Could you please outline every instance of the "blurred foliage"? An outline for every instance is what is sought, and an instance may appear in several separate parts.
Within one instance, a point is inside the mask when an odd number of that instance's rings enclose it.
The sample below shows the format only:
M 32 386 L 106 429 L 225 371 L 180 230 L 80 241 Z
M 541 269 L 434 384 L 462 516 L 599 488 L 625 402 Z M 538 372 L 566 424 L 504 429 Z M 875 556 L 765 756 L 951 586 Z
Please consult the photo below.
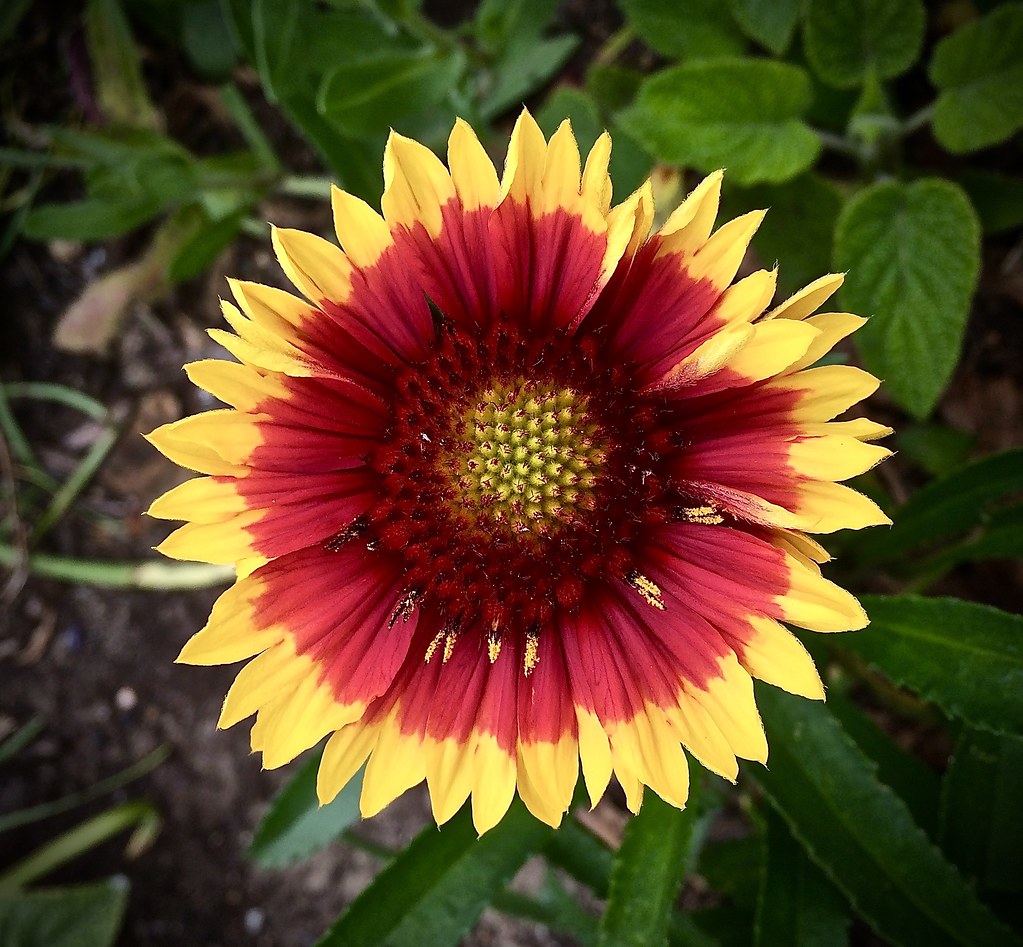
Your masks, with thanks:
M 841 577 L 896 592 L 865 599 L 875 631 L 809 646 L 830 674 L 828 708 L 762 688 L 759 697 L 772 748 L 771 769 L 746 768 L 738 791 L 693 769 L 694 800 L 683 814 L 650 797 L 616 851 L 574 819 L 553 833 L 515 805 L 503 824 L 477 842 L 466 811 L 396 853 L 371 844 L 356 833 L 358 780 L 328 807 L 317 808 L 313 756 L 272 804 L 250 850 L 258 864 L 278 868 L 337 839 L 372 853 L 386 867 L 324 937 L 321 944 L 451 944 L 490 906 L 546 925 L 582 944 L 845 944 L 859 923 L 892 944 L 1018 944 L 1023 873 L 1018 805 L 1023 763 L 1023 632 L 1020 618 L 976 603 L 918 596 L 959 566 L 1023 555 L 1023 452 L 972 458 L 973 439 L 933 417 L 957 365 L 980 276 L 982 235 L 1017 240 L 1023 214 L 1019 129 L 1023 128 L 1023 3 L 900 0 L 620 0 L 597 44 L 555 0 L 482 0 L 452 26 L 440 26 L 417 0 L 88 0 L 81 19 L 91 70 L 79 117 L 32 127 L 13 114 L 0 162 L 6 220 L 0 255 L 20 239 L 94 241 L 135 234 L 145 242 L 136 259 L 87 290 L 55 341 L 74 351 L 102 351 L 137 298 L 152 298 L 204 272 L 242 233 L 263 233 L 260 208 L 268 197 L 327 198 L 327 179 L 300 170 L 275 129 L 285 121 L 334 181 L 373 203 L 381 193 L 380 153 L 390 127 L 442 151 L 455 115 L 469 120 L 495 154 L 520 103 L 530 104 L 548 135 L 567 116 L 585 148 L 607 127 L 614 136 L 612 175 L 621 196 L 655 170 L 670 194 L 679 174 L 727 168 L 725 210 L 772 209 L 753 246 L 764 262 L 780 261 L 780 287 L 788 293 L 830 268 L 848 272 L 840 303 L 872 318 L 855 342 L 864 365 L 885 379 L 901 450 L 924 486 L 898 503 L 874 475 L 860 483 L 896 520 L 893 530 L 839 539 Z M 67 511 L 108 450 L 113 422 L 103 407 L 77 393 L 31 392 L 0 386 L 0 423 L 25 481 L 22 516 L 35 525 L 30 547 Z M 145 48 L 177 55 L 239 144 L 202 156 L 170 134 L 143 67 Z M 40 468 L 7 403 L 30 395 L 54 397 L 92 417 L 102 431 L 74 477 L 60 485 Z M 124 895 L 104 885 L 58 892 L 0 890 L 0 933 L 59 914 L 56 897 L 101 931 L 115 931 Z M 956 742 L 947 770 L 939 775 L 890 736 L 904 727 L 930 728 Z M 721 841 L 705 830 L 722 806 L 743 812 L 747 836 Z M 507 884 L 534 854 L 548 866 L 542 887 L 527 895 Z M 11 41 L 32 4 L 21 0 L 0 6 L 0 41 Z M 687 883 L 712 895 L 683 912 L 676 894 Z M 56 559 L 52 574 L 83 582 L 103 579 Z M 608 902 L 599 921 L 570 891 Z M 861 708 L 864 691 L 879 709 L 884 729 Z M 50 199 L 56 181 L 75 199 Z
M 121 875 L 100 882 L 68 886 L 28 887 L 127 830 L 131 831 L 124 855 L 131 860 L 146 850 L 159 832 L 163 821 L 154 808 L 146 802 L 131 802 L 113 806 L 69 828 L 13 864 L 0 865 L 0 942 L 8 947 L 111 947 L 117 940 L 128 898 L 128 881 Z M 161 748 L 123 771 L 68 796 L 0 816 L 0 835 L 24 826 L 47 821 L 112 792 L 146 775 L 167 758 L 166 748 Z M 26 749 L 44 728 L 41 720 L 34 719 L 0 742 L 0 766 Z

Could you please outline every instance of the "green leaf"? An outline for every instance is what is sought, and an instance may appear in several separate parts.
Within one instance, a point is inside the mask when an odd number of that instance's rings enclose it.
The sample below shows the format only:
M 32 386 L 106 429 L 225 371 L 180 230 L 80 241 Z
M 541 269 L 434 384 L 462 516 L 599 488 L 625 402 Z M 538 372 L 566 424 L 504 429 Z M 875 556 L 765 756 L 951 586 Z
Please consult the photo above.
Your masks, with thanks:
M 337 184 L 374 205 L 378 203 L 383 189 L 379 143 L 355 138 L 344 133 L 318 112 L 310 98 L 300 93 L 281 102 L 281 108 L 302 135 L 316 150 L 330 169 L 338 178 Z
M 963 879 L 914 822 L 904 803 L 876 778 L 874 765 L 854 744 L 824 706 L 768 687 L 758 687 L 758 701 L 768 734 L 771 750 L 769 769 L 748 767 L 746 771 L 762 788 L 809 855 L 881 937 L 896 945 L 938 947 L 953 944 L 975 947 L 1020 943 L 979 901 Z
M 85 25 L 91 65 L 99 107 L 109 121 L 131 127 L 156 129 L 159 123 L 157 112 L 150 101 L 143 80 L 139 58 L 127 19 L 118 0 L 89 0 L 86 8 Z
M 741 54 L 745 46 L 744 37 L 729 14 L 728 5 L 717 0 L 619 0 L 618 4 L 629 23 L 652 48 L 668 57 L 692 60 Z
M 698 793 L 699 780 L 694 778 L 686 810 L 679 810 L 648 790 L 639 813 L 630 819 L 614 862 L 607 905 L 600 923 L 598 944 L 604 947 L 642 947 L 666 943 L 672 905 L 695 854 L 702 842 L 706 821 L 700 817 Z
M 906 71 L 918 59 L 924 36 L 925 12 L 922 0 L 808 0 L 804 34 L 807 57 L 814 71 L 827 82 L 838 87 L 860 86 L 871 72 L 883 79 L 895 77 Z
M 104 882 L 73 887 L 45 888 L 28 891 L 0 893 L 0 942 L 6 947 L 112 947 L 117 938 L 127 901 L 128 889 L 122 878 Z
M 0 743 L 0 764 L 4 763 L 19 753 L 26 747 L 41 733 L 45 726 L 44 720 L 40 717 L 33 717 L 16 730 L 5 737 Z
M 634 105 L 620 114 L 622 126 L 659 159 L 671 164 L 690 165 L 706 173 L 727 166 L 732 181 L 739 184 L 778 183 L 793 178 L 813 164 L 821 148 L 817 135 L 801 119 L 810 104 L 810 84 L 806 73 L 796 66 L 760 59 L 742 59 L 693 63 L 660 71 L 644 81 Z
M 869 630 L 842 638 L 843 647 L 859 655 L 898 685 L 908 687 L 952 717 L 982 729 L 1023 735 L 1023 618 L 985 605 L 948 598 L 943 599 L 914 596 L 870 596 L 861 596 L 863 604 L 872 620 Z
M 205 272 L 217 258 L 234 240 L 238 234 L 246 212 L 245 207 L 217 220 L 203 219 L 194 235 L 188 238 L 176 252 L 167 269 L 168 280 L 175 283 L 187 281 Z
M 783 821 L 777 815 L 769 814 L 764 842 L 766 849 L 766 870 L 763 875 L 756 914 L 754 944 L 769 947 L 784 945 L 788 947 L 842 947 L 847 943 L 850 914 L 845 900 L 819 868 L 810 861 Z
M 288 782 L 275 796 L 255 832 L 248 855 L 264 868 L 280 868 L 312 854 L 329 844 L 360 818 L 359 804 L 362 782 L 361 770 L 340 792 L 330 804 L 320 806 L 316 793 L 316 780 L 321 754 L 318 750 L 304 761 Z
M 218 0 L 193 0 L 184 5 L 181 11 L 181 38 L 182 48 L 197 71 L 206 78 L 217 80 L 227 80 L 237 61 L 238 51 L 234 36 L 227 21 L 223 4 Z
M 937 774 L 920 760 L 903 749 L 854 702 L 833 685 L 828 692 L 828 707 L 846 732 L 877 767 L 877 774 L 880 781 L 893 790 L 906 805 L 918 825 L 932 838 L 937 838 L 940 784 Z
M 860 558 L 867 563 L 894 562 L 907 558 L 907 554 L 922 547 L 951 539 L 990 522 L 997 523 L 998 508 L 1008 498 L 1023 491 L 1023 448 L 986 456 L 922 488 L 895 514 L 893 527 L 887 532 L 864 538 L 857 548 Z
M 327 73 L 320 88 L 317 103 L 317 109 L 345 133 L 361 137 L 378 135 L 390 125 L 398 125 L 401 119 L 432 110 L 446 97 L 464 69 L 465 59 L 461 53 L 428 51 L 383 53 L 366 58 L 341 63 Z
M 980 227 L 967 197 L 955 184 L 931 177 L 908 184 L 889 182 L 870 186 L 853 198 L 840 214 L 835 237 L 835 263 L 837 270 L 849 272 L 839 298 L 850 311 L 874 317 L 855 337 L 867 368 L 883 379 L 892 398 L 920 419 L 931 413 L 957 363 L 980 264 Z
M 729 217 L 733 217 L 755 209 L 768 208 L 768 213 L 752 242 L 763 264 L 770 266 L 777 262 L 779 267 L 778 284 L 781 292 L 788 294 L 801 288 L 827 271 L 831 265 L 833 233 L 842 204 L 842 198 L 838 189 L 825 178 L 809 173 L 779 185 L 739 189 L 725 186 L 724 205 Z
M 1017 736 L 1000 735 L 964 728 L 958 741 L 943 782 L 941 817 L 941 841 L 944 849 L 966 875 L 988 890 L 1017 891 L 1023 889 L 1023 872 L 1020 865 L 1020 853 L 1023 849 L 1023 821 L 1019 817 L 1019 803 L 1023 796 L 1023 739 Z
M 481 838 L 476 837 L 468 805 L 439 830 L 432 823 L 399 855 L 349 907 L 318 943 L 316 947 L 449 947 L 467 933 L 498 891 L 511 879 L 528 857 L 545 845 L 553 830 L 536 821 L 517 799 L 500 823 Z
M 764 846 L 758 833 L 738 838 L 730 839 L 708 844 L 700 854 L 699 873 L 716 892 L 728 896 L 735 905 L 744 908 L 755 909 L 758 901 L 761 878 L 764 867 Z
M 746 35 L 779 56 L 784 54 L 790 43 L 800 15 L 800 0 L 731 0 L 731 9 L 734 17 Z
M 635 98 L 643 78 L 643 74 L 637 70 L 613 64 L 606 65 L 594 64 L 588 69 L 586 77 L 586 90 L 603 113 L 612 114 L 626 107 Z
M 965 172 L 959 179 L 959 183 L 967 193 L 979 217 L 984 233 L 997 233 L 1023 226 L 1023 178 L 995 172 L 973 169 Z
M 578 38 L 574 36 L 560 36 L 549 39 L 540 39 L 523 46 L 515 45 L 495 64 L 489 84 L 485 86 L 479 102 L 479 110 L 484 119 L 493 119 L 510 108 L 520 106 L 524 99 L 558 72 L 578 45 Z
M 929 71 L 931 81 L 940 90 L 932 123 L 937 140 L 950 151 L 960 153 L 977 150 L 1005 141 L 1023 125 L 1023 27 L 1023 3 L 1014 2 L 999 6 L 982 18 L 967 24 L 940 42 L 936 47 Z
M 147 198 L 120 203 L 103 199 L 78 201 L 59 204 L 42 204 L 30 210 L 24 222 L 23 234 L 30 239 L 43 240 L 59 239 L 88 241 L 105 239 L 123 234 L 158 216 L 162 209 L 160 202 L 152 198 Z
M 918 423 L 902 427 L 896 432 L 894 440 L 900 454 L 910 459 L 934 477 L 945 476 L 959 469 L 966 463 L 976 440 L 972 435 L 938 423 Z

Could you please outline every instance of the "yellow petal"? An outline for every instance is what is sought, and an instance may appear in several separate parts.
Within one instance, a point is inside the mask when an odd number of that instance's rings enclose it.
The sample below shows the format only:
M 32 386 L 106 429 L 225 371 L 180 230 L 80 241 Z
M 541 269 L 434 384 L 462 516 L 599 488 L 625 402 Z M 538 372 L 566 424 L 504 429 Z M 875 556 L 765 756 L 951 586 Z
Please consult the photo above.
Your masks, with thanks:
M 172 520 L 188 520 L 193 522 L 212 523 L 222 521 L 246 510 L 248 506 L 236 490 L 234 479 L 217 479 L 210 477 L 202 477 L 189 480 L 179 485 L 155 500 L 146 512 L 154 518 Z
M 663 240 L 663 252 L 692 254 L 705 244 L 711 233 L 720 202 L 721 187 L 724 171 L 718 170 L 709 175 L 689 194 L 685 200 L 668 218 L 658 233 Z
M 715 317 L 727 324 L 736 323 L 751 323 L 762 314 L 773 298 L 777 282 L 777 270 L 759 270 L 731 285 L 722 293 L 714 310 Z
M 356 774 L 378 743 L 379 726 L 374 724 L 367 725 L 361 722 L 354 722 L 335 732 L 326 743 L 317 776 L 317 796 L 321 806 L 330 803 Z
M 717 372 L 735 360 L 743 349 L 754 338 L 754 328 L 744 323 L 736 323 L 726 327 L 706 340 L 694 351 L 666 372 L 653 387 L 657 389 L 690 385 Z
M 248 366 L 220 359 L 207 359 L 186 364 L 184 369 L 191 382 L 220 400 L 244 412 L 252 412 L 267 400 L 273 398 L 286 398 L 289 392 L 276 377 L 262 375 Z
M 678 695 L 678 706 L 670 712 L 668 719 L 676 735 L 688 751 L 707 769 L 734 783 L 738 774 L 738 764 L 733 749 L 711 716 L 700 703 L 683 690 Z
M 829 365 L 809 369 L 769 382 L 770 387 L 802 391 L 803 395 L 793 410 L 794 419 L 811 422 L 828 421 L 876 391 L 880 383 L 875 377 L 854 366 Z
M 750 622 L 754 632 L 744 644 L 741 663 L 752 676 L 792 693 L 812 699 L 823 700 L 825 696 L 823 686 L 813 660 L 796 637 L 775 620 L 764 617 L 753 617 Z
M 378 743 L 366 767 L 360 803 L 360 812 L 365 819 L 375 815 L 410 788 L 421 782 L 426 776 L 423 742 L 419 735 L 402 733 L 396 717 L 393 713 L 380 723 Z
M 208 523 L 189 522 L 175 530 L 155 548 L 162 554 L 170 558 L 211 563 L 230 564 L 253 555 L 257 551 L 248 528 L 261 520 L 265 514 L 261 509 L 241 513 L 227 520 Z
M 256 578 L 239 581 L 219 597 L 205 626 L 188 640 L 176 659 L 178 663 L 203 666 L 228 664 L 247 659 L 279 644 L 285 637 L 286 631 L 279 625 L 261 627 L 256 620 L 256 601 L 262 593 L 262 585 Z
M 365 705 L 347 706 L 337 703 L 331 687 L 314 674 L 302 679 L 294 691 L 261 708 L 251 732 L 251 749 L 262 753 L 263 769 L 275 769 L 289 762 L 319 741 L 323 736 L 352 722 L 364 711 Z
M 285 326 L 298 327 L 312 318 L 323 315 L 307 301 L 285 291 L 277 288 L 257 283 L 228 278 L 228 284 L 237 303 L 250 319 L 268 329 L 279 332 L 287 338 Z
M 570 122 L 567 118 L 561 124 L 549 141 L 542 179 L 542 191 L 535 203 L 537 213 L 553 213 L 561 207 L 570 213 L 577 213 L 580 205 L 580 177 L 581 173 L 579 149 Z M 591 207 L 592 215 L 584 215 L 584 221 L 597 232 L 604 232 L 604 216 Z
M 881 446 L 865 443 L 853 437 L 833 436 L 805 438 L 789 445 L 788 462 L 792 469 L 805 476 L 818 480 L 842 481 L 866 472 L 891 455 L 891 451 Z
M 312 659 L 305 655 L 297 655 L 291 638 L 287 638 L 253 658 L 239 673 L 226 696 L 218 725 L 222 730 L 230 727 L 256 712 L 260 708 L 285 695 L 293 693 L 301 680 L 317 674 L 318 669 Z
M 577 706 L 576 713 L 578 724 L 579 751 L 584 779 L 592 807 L 596 806 L 605 793 L 612 771 L 612 759 L 608 737 L 596 715 L 592 712 Z
M 384 153 L 384 173 L 385 189 L 381 202 L 384 218 L 391 227 L 401 226 L 412 230 L 417 223 L 422 224 L 431 236 L 438 236 L 442 225 L 441 208 L 452 199 L 455 193 L 451 178 L 441 162 L 430 150 L 421 144 L 391 131 Z
M 448 162 L 454 187 L 463 206 L 468 212 L 483 207 L 495 207 L 500 197 L 500 184 L 494 166 L 470 125 L 461 119 L 457 119 L 448 141 Z
M 607 245 L 602 265 L 602 271 L 608 278 L 621 259 L 632 259 L 640 247 L 647 239 L 654 214 L 654 206 L 651 186 L 649 180 L 628 198 L 609 212 L 607 219 Z
M 788 368 L 789 372 L 796 371 L 815 363 L 832 349 L 836 344 L 866 323 L 865 318 L 846 313 L 829 313 L 808 317 L 802 324 L 811 325 L 820 332 L 804 356 Z
M 322 238 L 313 234 L 298 230 L 272 227 L 271 234 L 273 246 L 280 265 L 289 279 L 309 300 L 318 305 L 326 301 L 341 304 L 347 299 L 351 286 L 351 265 L 340 249 Z
M 744 215 L 725 224 L 717 231 L 696 251 L 688 268 L 689 276 L 695 280 L 706 279 L 720 291 L 724 290 L 732 281 L 745 255 L 749 244 L 767 211 L 757 210 Z
M 612 199 L 612 184 L 608 169 L 612 146 L 611 136 L 605 131 L 599 136 L 588 154 L 582 174 L 581 193 L 585 202 L 593 206 L 601 213 L 607 215 Z
M 453 817 L 468 797 L 473 787 L 474 779 L 473 759 L 475 747 L 472 740 L 459 741 L 449 737 L 438 741 L 428 737 L 424 742 L 426 776 L 434 819 L 439 826 Z
M 477 736 L 473 763 L 472 814 L 474 827 L 480 835 L 497 825 L 507 811 L 515 794 L 516 776 L 516 759 L 499 746 L 495 738 L 490 733 Z
M 557 826 L 570 804 L 578 774 L 578 746 L 575 737 L 566 733 L 558 742 L 541 741 L 531 742 L 520 741 L 518 745 L 517 762 L 517 777 L 523 801 L 533 814 L 548 824 Z
M 775 376 L 798 360 L 821 334 L 810 324 L 785 320 L 754 323 L 752 337 L 728 362 L 727 369 L 742 376 L 751 383 Z
M 815 311 L 829 298 L 837 291 L 844 281 L 844 274 L 830 274 L 816 280 L 796 293 L 769 313 L 767 318 L 780 318 L 802 320 Z
M 865 418 L 859 418 L 838 422 L 828 422 L 808 424 L 803 426 L 803 431 L 810 435 L 829 435 L 834 434 L 844 436 L 854 437 L 859 440 L 872 441 L 893 434 L 892 428 Z
M 805 481 L 799 488 L 797 512 L 803 521 L 802 528 L 815 533 L 829 533 L 842 529 L 860 529 L 872 526 L 892 524 L 890 518 L 869 498 L 845 485 L 823 481 Z
M 820 632 L 835 632 L 859 629 L 866 626 L 868 619 L 862 607 L 853 595 L 800 563 L 793 557 L 787 557 L 790 587 L 786 593 L 776 599 L 783 610 L 784 620 L 803 628 Z
M 346 255 L 344 275 L 347 280 L 349 261 L 359 267 L 366 268 L 373 265 L 386 250 L 394 244 L 387 222 L 365 201 L 336 187 L 331 188 L 331 202 L 337 238 Z
M 736 756 L 764 763 L 767 758 L 767 745 L 762 723 L 754 699 L 752 680 L 747 672 L 739 664 L 734 654 L 729 654 L 719 659 L 719 676 L 710 679 L 701 687 L 686 687 L 688 695 L 705 709 L 722 733 Z
M 508 197 L 521 204 L 539 199 L 541 194 L 543 173 L 546 162 L 547 145 L 542 132 L 529 112 L 523 109 L 513 128 L 509 144 L 501 187 L 501 201 Z

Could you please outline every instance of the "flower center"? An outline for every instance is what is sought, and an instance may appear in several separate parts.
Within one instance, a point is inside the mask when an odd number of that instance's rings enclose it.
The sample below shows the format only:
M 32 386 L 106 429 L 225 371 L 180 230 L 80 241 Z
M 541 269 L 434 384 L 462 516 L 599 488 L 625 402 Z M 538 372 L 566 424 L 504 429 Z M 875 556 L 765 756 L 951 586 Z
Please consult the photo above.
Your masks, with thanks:
M 570 388 L 554 388 L 520 378 L 494 384 L 482 391 L 471 405 L 454 420 L 447 448 L 440 453 L 438 467 L 454 479 L 453 501 L 467 511 L 482 512 L 489 520 L 516 533 L 531 531 L 542 535 L 572 520 L 576 511 L 593 509 L 595 502 L 593 490 L 606 456 L 606 447 L 599 435 L 598 427 L 587 414 L 587 399 Z

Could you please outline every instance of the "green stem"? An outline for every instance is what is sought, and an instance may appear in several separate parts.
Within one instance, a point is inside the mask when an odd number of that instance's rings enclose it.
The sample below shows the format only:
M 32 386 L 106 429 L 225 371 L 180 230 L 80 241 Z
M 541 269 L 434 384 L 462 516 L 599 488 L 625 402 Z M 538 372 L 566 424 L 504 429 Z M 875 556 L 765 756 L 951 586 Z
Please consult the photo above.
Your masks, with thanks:
M 169 749 L 165 746 L 161 746 L 142 759 L 119 772 L 79 791 L 68 795 L 54 801 L 19 810 L 0 816 L 0 833 L 28 824 L 63 813 L 85 803 L 114 791 L 142 777 L 154 769 L 168 757 Z
M 107 418 L 107 410 L 103 404 L 78 390 L 59 384 L 43 382 L 10 382 L 2 386 L 9 399 L 31 399 L 42 400 L 61 404 L 76 409 L 94 420 L 102 422 Z
M 860 155 L 860 151 L 855 144 L 843 136 L 832 133 L 824 130 L 816 129 L 816 133 L 820 140 L 823 146 L 837 153 L 850 157 L 859 159 Z
M 281 169 L 280 162 L 269 141 L 264 134 L 241 93 L 232 82 L 220 87 L 221 101 L 255 155 L 265 167 L 278 173 Z
M 630 44 L 635 40 L 636 36 L 634 29 L 630 25 L 625 25 L 612 34 L 604 43 L 597 52 L 594 58 L 594 64 L 606 66 L 612 64 Z
M 29 542 L 34 545 L 63 517 L 105 460 L 119 437 L 120 431 L 113 427 L 107 427 L 102 431 L 67 481 L 56 491 L 47 507 L 34 526 Z
M 278 192 L 286 195 L 321 200 L 329 197 L 332 181 L 328 178 L 317 176 L 287 176 L 280 181 L 277 187 Z
M 160 819 L 154 808 L 146 803 L 127 803 L 106 811 L 82 823 L 41 847 L 0 875 L 0 892 L 21 888 L 33 881 L 50 873 L 70 861 L 87 852 L 128 828 L 135 827 L 128 844 L 129 858 L 141 852 L 159 831 Z
M 0 429 L 10 448 L 12 454 L 23 466 L 37 468 L 37 461 L 29 443 L 13 415 L 10 409 L 6 390 L 8 386 L 0 385 Z
M 24 565 L 37 577 L 79 584 L 116 588 L 129 588 L 151 590 L 176 590 L 205 588 L 231 583 L 235 575 L 233 566 L 206 564 L 153 561 L 141 562 L 101 562 L 36 553 L 24 558 Z M 23 560 L 17 549 L 0 543 L 0 567 L 16 568 Z
M 907 118 L 901 125 L 901 135 L 906 136 L 912 134 L 930 123 L 933 117 L 935 106 L 933 102 Z

